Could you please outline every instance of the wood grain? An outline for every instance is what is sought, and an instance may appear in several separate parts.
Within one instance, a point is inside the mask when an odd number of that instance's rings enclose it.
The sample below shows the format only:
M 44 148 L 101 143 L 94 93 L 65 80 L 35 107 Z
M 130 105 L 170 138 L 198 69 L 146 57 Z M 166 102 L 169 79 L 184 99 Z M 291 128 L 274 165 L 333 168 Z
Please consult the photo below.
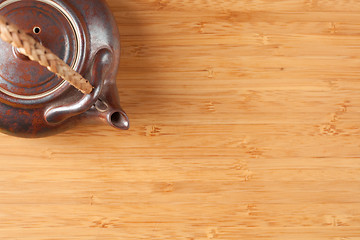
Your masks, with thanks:
M 314 239 L 349 240 L 360 239 L 360 1 L 350 0 L 136 0 L 129 1 L 108 0 L 119 26 L 122 37 L 122 58 L 118 81 L 123 106 L 131 117 L 131 131 L 117 131 L 104 125 L 84 124 L 65 133 L 50 138 L 34 140 L 0 136 L 0 239 L 53 239 L 172 239 L 196 240 L 213 239 Z

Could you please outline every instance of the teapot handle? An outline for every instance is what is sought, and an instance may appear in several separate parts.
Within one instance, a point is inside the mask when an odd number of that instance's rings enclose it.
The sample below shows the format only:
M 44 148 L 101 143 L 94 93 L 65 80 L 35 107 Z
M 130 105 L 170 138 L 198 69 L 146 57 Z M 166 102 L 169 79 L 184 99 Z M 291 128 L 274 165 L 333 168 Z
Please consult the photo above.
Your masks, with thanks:
M 90 77 L 94 86 L 93 91 L 89 94 L 85 95 L 76 103 L 63 106 L 51 107 L 45 111 L 44 115 L 46 122 L 50 125 L 58 125 L 62 123 L 66 120 L 72 117 L 83 113 L 90 109 L 98 100 L 102 91 L 105 79 L 112 62 L 112 54 L 110 50 L 106 49 L 101 49 L 96 53 L 91 69 Z

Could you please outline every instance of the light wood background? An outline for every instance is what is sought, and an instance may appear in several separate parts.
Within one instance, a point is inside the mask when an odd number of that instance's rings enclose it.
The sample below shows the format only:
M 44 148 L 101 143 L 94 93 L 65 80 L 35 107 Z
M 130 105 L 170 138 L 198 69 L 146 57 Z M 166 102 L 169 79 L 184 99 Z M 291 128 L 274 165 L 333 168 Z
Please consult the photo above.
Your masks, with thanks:
M 347 240 L 360 239 L 360 0 L 108 0 L 122 34 L 122 59 L 118 81 L 123 106 L 131 118 L 131 131 L 117 131 L 105 125 L 84 124 L 72 130 L 54 137 L 33 140 L 0 135 L 0 239 L 72 239 L 76 240 L 145 239 L 197 240 L 212 239 L 318 239 Z

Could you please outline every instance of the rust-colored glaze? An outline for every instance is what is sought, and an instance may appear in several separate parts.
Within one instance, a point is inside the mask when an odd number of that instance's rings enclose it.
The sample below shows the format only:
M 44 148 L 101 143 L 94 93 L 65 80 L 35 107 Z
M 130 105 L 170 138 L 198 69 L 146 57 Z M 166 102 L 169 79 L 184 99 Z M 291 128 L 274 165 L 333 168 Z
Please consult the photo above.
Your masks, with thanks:
M 39 40 L 42 44 L 50 49 L 68 64 L 90 81 L 95 90 L 89 95 L 84 95 L 54 74 L 38 64 L 29 60 L 20 54 L 7 43 L 0 41 L 0 128 L 8 134 L 24 137 L 40 137 L 50 135 L 65 129 L 77 119 L 95 117 L 106 120 L 110 125 L 122 129 L 128 129 L 129 125 L 127 116 L 120 106 L 119 98 L 116 86 L 116 76 L 120 55 L 119 33 L 114 19 L 105 2 L 101 0 L 36 0 L 0 0 L 0 14 L 6 17 L 10 22 L 14 23 Z

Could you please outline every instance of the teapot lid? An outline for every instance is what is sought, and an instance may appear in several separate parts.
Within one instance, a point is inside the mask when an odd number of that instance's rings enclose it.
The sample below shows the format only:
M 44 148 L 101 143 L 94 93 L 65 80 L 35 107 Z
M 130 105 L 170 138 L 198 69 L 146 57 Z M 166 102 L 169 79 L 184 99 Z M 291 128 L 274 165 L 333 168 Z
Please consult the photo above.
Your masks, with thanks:
M 78 19 L 72 11 L 60 2 L 56 2 L 48 0 L 38 0 L 34 1 L 20 0 L 8 0 L 0 3 L 0 14 L 21 28 L 26 32 L 31 35 L 63 60 L 76 71 L 80 72 L 84 64 L 86 44 L 84 30 L 82 29 Z M 30 60 L 8 44 L 0 40 L 0 49 L 2 49 L 0 57 L 0 92 L 6 95 L 9 101 L 26 103 L 28 100 L 32 105 L 35 100 L 46 98 L 47 102 L 51 98 L 56 97 L 58 92 L 61 92 L 69 87 L 68 83 L 45 68 Z

